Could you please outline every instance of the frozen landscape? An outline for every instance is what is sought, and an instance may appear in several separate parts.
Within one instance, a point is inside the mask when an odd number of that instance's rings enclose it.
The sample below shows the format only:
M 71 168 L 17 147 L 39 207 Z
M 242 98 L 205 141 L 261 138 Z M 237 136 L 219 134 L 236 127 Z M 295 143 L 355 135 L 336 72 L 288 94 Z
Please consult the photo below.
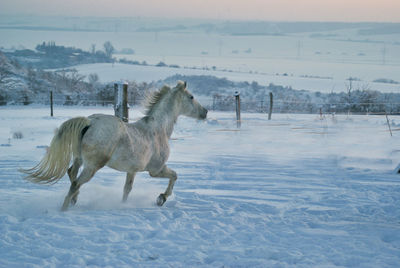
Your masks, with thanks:
M 44 42 L 96 52 L 109 40 L 117 50 L 106 62 L 75 65 L 77 79 L 87 83 L 92 95 L 88 95 L 78 85 L 73 93 L 66 91 L 60 81 L 48 74 L 63 67 L 47 70 L 48 81 L 39 76 L 40 70 L 28 66 L 23 70 L 11 57 L 2 63 L 4 77 L 0 77 L 0 93 L 8 92 L 0 100 L 0 267 L 339 267 L 398 267 L 400 262 L 400 174 L 396 173 L 400 166 L 400 116 L 390 114 L 389 107 L 400 107 L 400 103 L 388 94 L 376 115 L 330 114 L 336 107 L 336 102 L 323 106 L 317 94 L 342 93 L 348 96 L 347 105 L 365 105 L 378 100 L 375 93 L 367 103 L 351 103 L 350 91 L 369 92 L 400 93 L 400 23 L 327 23 L 200 20 L 194 19 L 162 19 L 138 17 L 108 17 L 18 16 L 3 14 L 0 18 L 0 50 L 5 53 L 34 48 Z M 49 107 L 37 104 L 46 102 L 50 88 L 70 99 L 59 103 L 72 104 L 77 98 L 91 96 L 92 103 L 112 103 L 98 98 L 97 91 L 113 92 L 112 83 L 126 80 L 141 83 L 160 81 L 176 74 L 225 78 L 236 83 L 247 82 L 247 88 L 230 88 L 218 93 L 232 98 L 234 90 L 241 91 L 243 104 L 246 96 L 253 95 L 252 84 L 266 87 L 270 84 L 311 92 L 310 103 L 324 108 L 323 114 L 279 114 L 274 111 L 300 111 L 295 109 L 280 110 L 277 97 L 271 121 L 265 113 L 242 113 L 242 126 L 237 129 L 234 112 L 209 111 L 207 122 L 199 122 L 183 117 L 178 120 L 171 141 L 171 153 L 168 165 L 179 174 L 173 194 L 161 208 L 155 202 L 168 183 L 168 179 L 155 179 L 144 173 L 138 174 L 127 203 L 121 203 L 125 174 L 108 168 L 101 169 L 91 181 L 82 187 L 78 203 L 65 214 L 59 211 L 70 184 L 68 177 L 51 186 L 36 185 L 25 181 L 17 169 L 34 167 L 43 156 L 56 128 L 69 118 L 97 113 L 114 114 L 112 106 L 55 106 L 54 117 L 50 117 Z M 203 105 L 212 106 L 212 95 L 197 91 L 196 96 Z M 132 104 L 129 115 L 132 121 L 143 116 L 143 109 Z M 11 78 L 7 76 L 11 65 L 15 70 Z M 140 64 L 121 64 L 122 59 Z M 297 101 L 288 96 L 292 108 Z M 92 85 L 89 78 L 98 75 Z M 123 54 L 124 49 L 135 53 Z M 388 121 L 383 112 L 389 112 Z M 264 102 L 269 92 L 265 91 Z
M 322 118 L 316 115 L 273 114 L 272 120 L 268 122 L 266 114 L 242 114 L 242 127 L 237 129 L 233 113 L 210 112 L 207 122 L 199 122 L 183 117 L 179 119 L 172 137 L 169 166 L 177 171 L 178 178 L 173 195 L 163 207 L 157 207 L 155 200 L 159 193 L 165 189 L 168 180 L 151 178 L 145 173 L 137 175 L 128 203 L 121 203 L 125 174 L 109 169 L 101 169 L 91 181 L 83 186 L 77 205 L 65 213 L 58 211 L 70 186 L 67 176 L 53 186 L 40 186 L 25 181 L 17 169 L 31 167 L 42 158 L 57 126 L 71 117 L 101 113 L 113 114 L 113 108 L 55 107 L 55 116 L 50 118 L 48 107 L 34 106 L 27 107 L 7 106 L 0 109 L 0 267 L 186 267 L 190 266 L 215 267 L 397 267 L 400 262 L 400 175 L 394 172 L 400 161 L 398 131 L 400 120 L 396 115 L 388 117 L 394 134 L 391 138 L 385 116 L 327 115 Z M 142 116 L 141 109 L 131 109 L 130 117 L 134 120 Z
M 112 82 L 116 80 L 157 81 L 175 74 L 195 75 L 204 74 L 227 78 L 236 81 L 256 81 L 261 84 L 273 83 L 284 86 L 290 86 L 294 89 L 325 92 L 340 92 L 346 90 L 346 78 L 355 78 L 355 89 L 366 89 L 384 92 L 400 92 L 400 34 L 396 24 L 362 23 L 344 24 L 336 23 L 282 23 L 254 21 L 237 23 L 212 20 L 202 20 L 126 18 L 97 19 L 88 17 L 77 18 L 65 17 L 14 17 L 5 17 L 0 19 L 0 47 L 5 51 L 16 49 L 34 49 L 36 45 L 51 41 L 59 45 L 69 46 L 89 50 L 93 47 L 100 50 L 104 42 L 111 41 L 116 50 L 114 55 L 116 59 L 126 59 L 148 64 L 153 66 L 161 62 L 181 67 L 177 68 L 142 66 L 134 66 L 126 64 L 96 64 L 73 66 L 86 76 L 92 73 L 97 73 L 101 83 Z M 135 53 L 127 55 L 119 53 L 124 49 L 131 49 Z M 378 83 L 377 79 L 393 80 L 398 83 Z M 252 32 L 258 29 L 262 32 Z

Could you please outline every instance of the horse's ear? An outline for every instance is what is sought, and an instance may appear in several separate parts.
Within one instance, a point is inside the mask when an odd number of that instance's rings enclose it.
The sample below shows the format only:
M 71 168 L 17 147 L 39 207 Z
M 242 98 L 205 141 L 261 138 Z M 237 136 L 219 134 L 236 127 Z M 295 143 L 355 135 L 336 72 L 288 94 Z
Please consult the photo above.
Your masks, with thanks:
M 184 81 L 184 86 L 185 90 L 187 87 L 187 83 L 188 82 Z
M 186 82 L 182 81 L 179 81 L 176 87 L 177 89 L 182 90 L 182 91 L 186 89 Z

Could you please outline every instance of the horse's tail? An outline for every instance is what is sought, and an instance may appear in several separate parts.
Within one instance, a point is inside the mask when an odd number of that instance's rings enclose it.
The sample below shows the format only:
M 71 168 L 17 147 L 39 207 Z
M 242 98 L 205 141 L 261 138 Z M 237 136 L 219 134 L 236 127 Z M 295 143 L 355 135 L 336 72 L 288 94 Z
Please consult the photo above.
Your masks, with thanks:
M 76 117 L 64 122 L 56 132 L 53 138 L 46 154 L 38 165 L 30 169 L 22 169 L 20 171 L 28 175 L 25 179 L 35 183 L 44 184 L 56 183 L 58 181 L 64 176 L 68 169 L 71 160 L 71 156 L 80 157 L 81 152 L 81 148 L 80 148 L 83 135 L 89 126 L 91 121 L 85 117 Z

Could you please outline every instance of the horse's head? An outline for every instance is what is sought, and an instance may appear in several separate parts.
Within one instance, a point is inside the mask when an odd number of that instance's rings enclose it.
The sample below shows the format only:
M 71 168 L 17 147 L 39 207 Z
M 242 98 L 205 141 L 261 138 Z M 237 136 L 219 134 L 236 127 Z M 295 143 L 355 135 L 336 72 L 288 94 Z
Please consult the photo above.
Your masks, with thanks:
M 201 106 L 199 102 L 198 101 L 194 99 L 193 95 L 187 90 L 187 86 L 186 82 L 179 81 L 177 85 L 174 89 L 175 90 L 180 101 L 181 106 L 180 104 L 181 109 L 180 113 L 187 116 L 198 119 L 206 119 L 208 110 Z

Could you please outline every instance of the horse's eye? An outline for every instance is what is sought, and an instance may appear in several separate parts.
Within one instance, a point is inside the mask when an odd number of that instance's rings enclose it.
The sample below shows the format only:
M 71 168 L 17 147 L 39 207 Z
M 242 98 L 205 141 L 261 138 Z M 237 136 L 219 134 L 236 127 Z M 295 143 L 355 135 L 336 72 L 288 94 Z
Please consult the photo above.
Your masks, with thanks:
M 194 98 L 191 94 L 190 99 L 192 99 L 193 101 Z

